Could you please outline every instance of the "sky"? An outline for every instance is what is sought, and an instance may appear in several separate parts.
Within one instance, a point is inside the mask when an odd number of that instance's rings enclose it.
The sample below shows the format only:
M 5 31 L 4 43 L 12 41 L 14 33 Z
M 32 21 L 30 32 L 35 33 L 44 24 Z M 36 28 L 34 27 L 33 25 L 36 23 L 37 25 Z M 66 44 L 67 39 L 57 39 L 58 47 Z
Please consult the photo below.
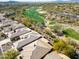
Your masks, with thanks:
M 46 2 L 57 1 L 79 1 L 79 0 L 0 0 L 0 1 L 4 2 L 2 1 L 15 1 L 26 2 Z

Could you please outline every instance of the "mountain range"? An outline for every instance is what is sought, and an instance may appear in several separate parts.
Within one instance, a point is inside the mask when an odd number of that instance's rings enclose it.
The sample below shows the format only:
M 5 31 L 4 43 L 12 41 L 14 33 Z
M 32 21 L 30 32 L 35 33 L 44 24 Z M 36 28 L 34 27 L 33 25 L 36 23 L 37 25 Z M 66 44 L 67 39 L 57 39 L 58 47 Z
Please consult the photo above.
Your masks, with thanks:
M 58 0 L 54 1 L 52 0 L 49 2 L 79 2 L 79 0 Z M 21 1 L 16 1 L 10 0 L 6 2 L 9 3 L 17 3 Z M 30 2 L 31 2 L 31 1 L 30 0 Z

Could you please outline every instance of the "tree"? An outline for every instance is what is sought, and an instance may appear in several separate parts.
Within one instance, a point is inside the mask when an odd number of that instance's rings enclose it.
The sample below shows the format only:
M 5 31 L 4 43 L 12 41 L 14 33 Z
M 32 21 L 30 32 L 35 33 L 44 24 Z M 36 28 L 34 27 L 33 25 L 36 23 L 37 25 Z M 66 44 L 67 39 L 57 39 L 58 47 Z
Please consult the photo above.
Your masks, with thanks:
M 56 24 L 52 27 L 53 31 L 53 32 L 57 33 L 58 36 L 62 36 L 63 34 L 62 29 L 63 31 L 63 29 L 62 25 L 58 24 Z
M 3 53 L 4 57 L 3 55 L 4 58 L 2 59 L 18 59 L 16 58 L 19 54 L 18 51 L 14 50 L 15 49 L 11 49 Z
M 2 37 L 6 38 L 8 36 L 4 34 L 5 33 L 0 32 L 0 37 Z
M 58 52 L 61 53 L 62 53 L 72 58 L 76 53 L 75 54 L 75 50 L 73 46 L 69 44 L 68 44 L 65 42 L 61 40 L 56 41 L 53 45 L 53 49 Z
M 63 50 L 62 52 L 66 55 L 70 57 L 74 56 L 75 55 L 75 51 L 73 46 L 69 45 L 67 45 Z
M 60 40 L 58 41 L 56 41 L 53 46 L 54 50 L 59 51 L 57 52 L 61 52 L 66 45 L 65 42 L 64 42 Z

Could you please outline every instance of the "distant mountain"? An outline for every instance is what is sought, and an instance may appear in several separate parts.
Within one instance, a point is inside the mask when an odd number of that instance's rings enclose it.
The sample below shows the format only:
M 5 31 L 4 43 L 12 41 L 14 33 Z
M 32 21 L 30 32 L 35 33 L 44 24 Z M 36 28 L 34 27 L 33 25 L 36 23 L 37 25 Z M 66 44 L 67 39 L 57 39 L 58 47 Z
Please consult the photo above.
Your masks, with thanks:
M 54 1 L 53 0 L 49 1 L 52 2 L 63 3 L 74 2 L 79 2 L 79 0 L 58 0 Z M 11 0 L 7 1 L 7 3 L 21 3 L 20 1 L 16 1 Z M 30 1 L 30 2 L 21 2 L 23 3 L 40 3 L 38 2 L 34 2 Z M 39 2 L 41 3 L 45 3 L 41 1 Z M 46 1 L 46 3 L 47 3 L 47 2 Z
M 72 2 L 79 2 L 79 0 L 69 0 Z
M 63 1 L 66 2 L 79 2 L 79 0 L 70 0 L 68 1 Z
M 18 3 L 18 1 L 8 1 L 8 3 Z
M 21 4 L 17 1 L 7 1 L 5 2 L 0 2 L 0 6 L 4 7 L 5 6 L 9 6 Z
M 66 3 L 67 3 L 74 2 L 72 3 L 78 2 L 79 4 L 79 0 L 57 0 L 53 2 L 55 2 Z

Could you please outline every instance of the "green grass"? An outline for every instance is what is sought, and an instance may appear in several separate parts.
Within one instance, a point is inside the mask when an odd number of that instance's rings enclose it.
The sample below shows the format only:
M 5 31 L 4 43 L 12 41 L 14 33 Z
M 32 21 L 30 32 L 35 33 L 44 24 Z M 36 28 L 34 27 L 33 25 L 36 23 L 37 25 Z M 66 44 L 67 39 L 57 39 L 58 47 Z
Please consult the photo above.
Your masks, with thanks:
M 56 23 L 55 21 L 52 21 L 48 24 L 51 25 L 52 25 Z
M 40 24 L 44 24 L 44 19 L 36 10 L 36 8 L 29 8 L 29 10 L 24 11 L 24 15 L 27 17 L 28 17 L 33 21 Z
M 74 30 L 70 28 L 63 31 L 64 34 L 77 40 L 79 40 L 79 33 L 78 33 Z

